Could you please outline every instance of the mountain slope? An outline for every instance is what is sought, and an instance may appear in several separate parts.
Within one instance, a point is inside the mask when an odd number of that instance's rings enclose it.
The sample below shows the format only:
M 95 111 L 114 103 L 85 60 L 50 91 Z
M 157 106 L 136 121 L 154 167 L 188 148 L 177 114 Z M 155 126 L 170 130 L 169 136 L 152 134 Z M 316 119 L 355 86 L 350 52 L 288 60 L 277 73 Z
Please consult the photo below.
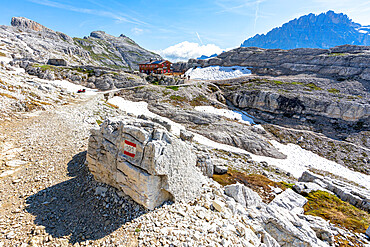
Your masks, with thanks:
M 104 66 L 128 70 L 138 70 L 138 63 L 151 59 L 161 59 L 160 56 L 141 47 L 132 40 L 124 35 L 117 37 L 107 34 L 102 31 L 96 31 L 91 33 L 89 37 L 79 38 L 72 38 L 66 34 L 49 29 L 38 23 L 23 17 L 12 17 L 11 26 L 0 26 L 0 43 L 3 44 L 3 53 L 18 59 L 42 63 L 46 63 L 49 58 L 61 58 L 67 61 L 71 65 L 87 65 Z
M 345 44 L 358 45 L 370 45 L 370 28 L 353 22 L 346 14 L 338 14 L 332 11 L 318 15 L 312 14 L 306 15 L 288 22 L 281 27 L 275 28 L 266 34 L 259 35 L 259 34 L 243 42 L 241 47 L 257 47 L 271 49 L 315 48 L 328 48 Z

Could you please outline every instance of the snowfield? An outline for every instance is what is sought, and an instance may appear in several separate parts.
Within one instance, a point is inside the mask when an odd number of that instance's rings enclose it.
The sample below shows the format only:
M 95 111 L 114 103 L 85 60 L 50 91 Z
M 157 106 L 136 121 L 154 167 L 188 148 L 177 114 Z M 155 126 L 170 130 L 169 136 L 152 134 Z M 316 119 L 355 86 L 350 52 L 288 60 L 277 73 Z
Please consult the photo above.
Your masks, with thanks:
M 242 111 L 238 111 L 234 110 L 234 111 L 226 109 L 218 109 L 211 106 L 196 106 L 195 109 L 196 110 L 200 112 L 209 113 L 217 115 L 236 120 L 242 123 L 250 125 L 250 124 L 254 124 L 254 123 L 253 119 L 249 115 Z
M 82 94 L 87 95 L 93 95 L 97 94 L 97 90 L 95 89 L 88 88 L 83 86 L 72 83 L 66 80 L 54 80 L 52 81 L 38 78 L 36 80 L 46 84 L 50 84 L 55 87 L 63 88 L 67 91 L 73 93 L 77 93 L 77 91 L 81 89 L 85 89 L 86 91 L 86 92 Z
M 249 75 L 251 74 L 251 72 L 248 68 L 239 66 L 226 67 L 214 66 L 209 66 L 211 67 L 199 68 L 194 69 L 192 68 L 185 72 L 185 76 L 190 76 L 191 79 L 204 80 L 220 80 L 236 78 Z
M 294 144 L 289 144 L 285 145 L 272 140 L 270 142 L 281 152 L 287 155 L 287 159 L 277 159 L 263 156 L 259 156 L 248 152 L 242 149 L 227 145 L 215 142 L 205 137 L 195 133 L 193 133 L 195 142 L 214 148 L 237 153 L 249 154 L 253 160 L 261 162 L 264 161 L 281 169 L 291 173 L 294 177 L 299 178 L 302 174 L 302 173 L 310 168 L 314 168 L 319 170 L 326 171 L 354 182 L 367 188 L 370 188 L 370 176 L 357 172 L 355 172 L 335 162 L 328 160 L 309 151 L 303 149 L 299 146 Z M 107 101 L 117 106 L 124 111 L 136 115 L 144 115 L 153 118 L 158 118 L 172 125 L 171 132 L 179 137 L 180 130 L 186 128 L 180 124 L 174 122 L 169 119 L 155 114 L 149 111 L 147 102 L 134 102 L 126 100 L 120 97 L 113 97 Z M 197 108 L 208 111 L 219 112 L 210 108 Z M 229 116 L 230 112 L 220 113 Z

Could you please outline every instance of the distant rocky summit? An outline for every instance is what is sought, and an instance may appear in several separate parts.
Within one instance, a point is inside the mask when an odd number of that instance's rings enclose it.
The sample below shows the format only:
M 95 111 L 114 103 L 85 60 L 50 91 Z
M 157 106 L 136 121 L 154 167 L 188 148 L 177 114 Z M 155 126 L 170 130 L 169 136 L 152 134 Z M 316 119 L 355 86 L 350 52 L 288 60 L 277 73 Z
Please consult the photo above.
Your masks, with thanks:
M 17 60 L 36 62 L 44 64 L 50 59 L 63 59 L 70 65 L 85 65 L 102 66 L 130 71 L 138 70 L 138 63 L 152 59 L 161 59 L 160 56 L 141 47 L 131 39 L 122 34 L 118 37 L 107 34 L 102 31 L 94 31 L 88 37 L 80 38 L 73 38 L 63 33 L 54 31 L 36 22 L 23 17 L 12 17 L 11 26 L 0 26 L 0 42 L 7 44 L 7 53 Z
M 240 66 L 249 67 L 253 74 L 264 75 L 271 75 L 276 76 L 283 75 L 314 74 L 323 77 L 331 77 L 340 80 L 363 80 L 366 88 L 370 88 L 369 82 L 370 80 L 370 46 L 364 46 L 344 45 L 326 49 L 321 49 L 303 48 L 287 50 L 275 49 L 266 49 L 251 47 L 246 48 L 242 47 L 223 53 L 216 57 L 205 60 L 197 59 L 191 59 L 186 63 L 178 63 L 174 64 L 174 71 L 181 71 L 197 67 L 220 66 L 228 67 L 235 66 Z
M 353 45 L 370 45 L 370 36 L 369 27 L 354 22 L 346 15 L 342 13 L 338 14 L 332 11 L 318 15 L 312 14 L 306 15 L 288 22 L 280 27 L 273 29 L 266 34 L 258 34 L 253 37 L 248 39 L 242 43 L 241 47 L 257 47 L 271 49 L 283 49 L 306 48 L 328 48 L 336 46 L 348 44 Z

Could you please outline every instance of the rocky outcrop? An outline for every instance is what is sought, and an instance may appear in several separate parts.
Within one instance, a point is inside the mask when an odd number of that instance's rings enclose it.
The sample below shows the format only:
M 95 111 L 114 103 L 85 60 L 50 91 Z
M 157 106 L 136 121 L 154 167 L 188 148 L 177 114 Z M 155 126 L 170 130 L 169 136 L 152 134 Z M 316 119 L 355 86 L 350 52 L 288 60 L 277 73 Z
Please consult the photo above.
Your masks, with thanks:
M 25 28 L 27 29 L 31 29 L 35 31 L 52 31 L 44 26 L 32 20 L 22 17 L 13 17 L 11 20 L 11 25 L 15 27 Z
M 185 79 L 182 79 L 178 77 L 170 76 L 155 74 L 151 74 L 147 76 L 145 78 L 147 82 L 158 85 L 180 85 L 185 83 Z
M 128 195 L 134 200 L 149 209 L 153 209 L 168 200 L 175 201 L 189 201 L 198 195 L 201 187 L 204 182 L 204 178 L 196 167 L 196 157 L 192 152 L 190 147 L 184 142 L 170 134 L 165 128 L 153 122 L 127 118 L 129 119 L 109 119 L 104 122 L 100 129 L 93 130 L 89 140 L 89 144 L 87 156 L 87 165 L 94 176 L 97 180 L 118 188 Z
M 338 14 L 332 11 L 329 11 L 318 15 L 312 14 L 306 15 L 283 24 L 282 27 L 275 28 L 266 34 L 257 35 L 248 39 L 242 43 L 241 47 L 258 47 L 272 49 L 316 48 L 328 48 L 340 45 L 350 44 L 359 45 L 370 45 L 370 32 L 357 23 L 355 23 L 346 15 L 342 13 Z
M 15 61 L 24 61 L 37 62 L 44 65 L 51 58 L 60 58 L 65 60 L 68 64 L 76 66 L 86 65 L 99 66 L 103 66 L 117 69 L 134 70 L 138 70 L 138 63 L 146 61 L 150 59 L 161 59 L 160 56 L 141 47 L 131 39 L 123 35 L 116 37 L 101 31 L 92 32 L 89 37 L 79 38 L 72 38 L 64 33 L 56 32 L 24 17 L 14 17 L 11 22 L 12 26 L 0 26 L 0 44 L 5 44 L 6 53 L 12 54 Z
M 236 106 L 240 108 L 252 108 L 267 112 L 278 114 L 295 115 L 304 115 L 321 116 L 329 118 L 341 119 L 345 121 L 358 121 L 362 119 L 368 119 L 370 116 L 370 105 L 347 101 L 341 102 L 332 101 L 328 98 L 313 97 L 309 95 L 300 94 L 296 95 L 285 95 L 277 92 L 259 91 L 254 90 L 252 91 L 240 91 L 228 93 L 224 96 Z
M 271 246 L 331 246 L 334 240 L 330 225 L 326 221 L 314 216 L 308 216 L 303 215 L 303 206 L 307 200 L 303 197 L 289 189 L 277 196 L 270 204 L 264 204 L 258 194 L 249 188 L 239 184 L 225 186 L 225 194 L 230 196 L 226 203 L 232 211 L 239 214 L 248 216 L 249 222 L 256 231 L 258 235 L 262 235 L 269 239 L 273 239 Z
M 370 212 L 370 193 L 368 189 L 362 189 L 341 181 L 327 177 L 321 176 L 308 171 L 305 171 L 299 179 L 299 182 L 309 182 L 314 183 L 329 191 L 333 192 L 339 198 L 344 201 L 348 202 L 354 206 L 367 211 Z
M 125 72 L 118 70 L 101 67 L 87 66 L 78 66 L 74 67 L 58 66 L 59 67 L 49 66 L 49 67 L 37 64 L 23 62 L 21 65 L 29 75 L 33 75 L 38 77 L 42 79 L 57 80 L 67 80 L 79 85 L 85 86 L 91 88 L 98 89 L 103 91 L 112 89 L 132 87 L 142 85 L 146 85 L 147 83 L 144 78 L 138 75 L 131 73 Z
M 53 58 L 55 59 L 49 59 L 47 63 L 47 64 L 57 66 L 67 66 L 67 61 L 66 61 L 63 59 L 59 59 Z
M 370 46 L 361 47 L 348 45 L 326 49 L 301 48 L 289 50 L 271 49 L 265 49 L 252 47 L 246 48 L 238 48 L 221 54 L 214 58 L 203 60 L 190 59 L 187 63 L 177 63 L 173 65 L 175 71 L 183 71 L 193 67 L 224 66 L 228 67 L 233 66 L 242 66 L 247 67 L 251 70 L 253 74 L 264 75 L 274 75 L 272 76 L 283 75 L 314 74 L 323 77 L 332 77 L 338 79 L 350 79 L 369 80 L 370 76 Z

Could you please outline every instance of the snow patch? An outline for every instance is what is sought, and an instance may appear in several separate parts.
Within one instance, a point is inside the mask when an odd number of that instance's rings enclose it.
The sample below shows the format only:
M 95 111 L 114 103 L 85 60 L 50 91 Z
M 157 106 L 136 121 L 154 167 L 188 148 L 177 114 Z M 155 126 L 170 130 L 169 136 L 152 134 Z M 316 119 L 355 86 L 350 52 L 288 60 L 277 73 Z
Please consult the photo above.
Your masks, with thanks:
M 0 56 L 0 62 L 3 62 L 7 64 L 8 63 L 11 61 L 12 61 L 12 59 L 8 57 L 2 56 Z
M 79 85 L 75 84 L 65 80 L 51 80 L 39 79 L 37 80 L 46 84 L 50 84 L 54 86 L 54 87 L 58 87 L 63 88 L 69 92 L 73 93 L 77 93 L 77 91 L 81 89 L 85 89 L 87 91 L 83 94 L 88 95 L 93 95 L 97 94 L 97 90 L 92 89 Z
M 339 176 L 355 182 L 367 188 L 370 188 L 370 176 L 365 174 L 353 171 L 333 161 L 328 160 L 310 151 L 303 149 L 299 146 L 294 144 L 289 144 L 285 145 L 273 140 L 269 142 L 271 142 L 273 146 L 277 148 L 281 152 L 287 155 L 287 159 L 278 159 L 251 154 L 253 160 L 260 161 L 265 161 L 272 165 L 276 166 L 286 171 L 291 173 L 294 177 L 299 178 L 302 174 L 302 173 L 310 168 L 326 171 Z
M 168 123 L 171 127 L 171 133 L 176 134 L 174 135 L 180 136 L 180 131 L 181 129 L 185 129 L 185 127 L 180 124 L 174 122 L 167 118 L 158 115 L 149 111 L 148 108 L 148 103 L 144 102 L 134 102 L 126 100 L 120 97 L 116 96 L 108 100 L 108 103 L 115 105 L 127 113 L 133 114 L 133 115 L 137 116 L 142 115 L 146 116 L 150 118 L 156 118 Z
M 254 124 L 254 123 L 253 119 L 245 114 L 245 113 L 234 110 L 236 111 L 234 111 L 226 109 L 218 109 L 211 106 L 198 106 L 194 109 L 200 112 L 209 113 L 217 115 L 236 120 L 242 123 L 250 125 L 250 124 Z
M 236 78 L 249 75 L 251 74 L 251 72 L 248 68 L 239 66 L 226 67 L 216 66 L 208 66 L 210 67 L 200 68 L 196 68 L 194 69 L 192 68 L 185 72 L 185 76 L 190 76 L 191 79 L 208 80 L 220 80 Z

